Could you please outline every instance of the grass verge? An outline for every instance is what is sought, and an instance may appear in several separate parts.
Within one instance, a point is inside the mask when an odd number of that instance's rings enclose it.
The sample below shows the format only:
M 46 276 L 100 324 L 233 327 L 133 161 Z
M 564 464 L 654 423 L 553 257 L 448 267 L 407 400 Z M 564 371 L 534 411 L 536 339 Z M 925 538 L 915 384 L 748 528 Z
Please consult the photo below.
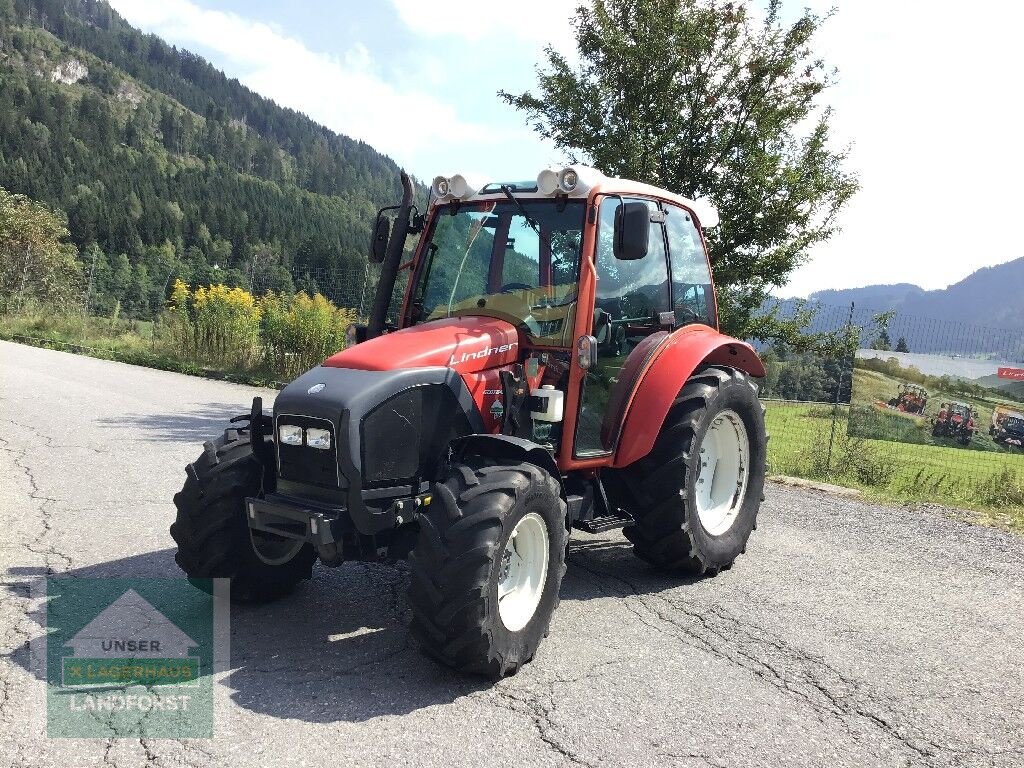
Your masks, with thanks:
M 821 406 L 795 403 L 768 402 L 766 418 L 771 438 L 769 445 L 769 465 L 772 473 L 815 479 L 860 488 L 868 498 L 899 503 L 928 502 L 970 509 L 978 513 L 983 522 L 1004 525 L 1024 531 L 1024 455 L 963 450 L 955 447 L 913 444 L 854 437 L 847 434 L 847 419 L 842 416 L 836 421 L 834 437 L 831 412 Z

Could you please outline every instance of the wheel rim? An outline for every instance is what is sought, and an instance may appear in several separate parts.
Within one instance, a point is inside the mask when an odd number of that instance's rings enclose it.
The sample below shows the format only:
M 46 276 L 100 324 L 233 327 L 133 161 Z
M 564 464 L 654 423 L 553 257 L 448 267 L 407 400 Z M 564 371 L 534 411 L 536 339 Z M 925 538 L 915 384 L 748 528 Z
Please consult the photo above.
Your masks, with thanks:
M 285 564 L 295 556 L 303 545 L 303 542 L 256 530 L 250 529 L 250 539 L 253 549 L 259 560 L 273 566 Z
M 518 631 L 528 623 L 535 613 L 543 594 L 547 574 L 549 555 L 549 539 L 546 522 L 538 513 L 528 513 L 517 524 L 507 542 L 499 564 L 498 609 L 500 619 L 508 631 Z
M 719 536 L 725 533 L 731 528 L 737 517 L 745 499 L 749 474 L 749 441 L 746 427 L 738 414 L 728 409 L 718 414 L 703 439 L 700 448 L 695 494 L 697 511 L 702 526 L 710 535 Z

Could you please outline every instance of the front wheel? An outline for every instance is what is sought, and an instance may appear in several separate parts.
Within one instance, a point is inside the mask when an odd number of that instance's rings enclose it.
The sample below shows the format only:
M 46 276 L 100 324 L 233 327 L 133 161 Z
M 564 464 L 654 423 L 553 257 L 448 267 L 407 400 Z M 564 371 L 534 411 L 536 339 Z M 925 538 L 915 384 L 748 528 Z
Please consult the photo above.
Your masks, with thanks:
M 411 576 L 408 596 L 413 615 L 411 630 L 423 651 L 457 670 L 498 678 L 513 673 L 532 659 L 548 630 L 565 568 L 566 508 L 555 478 L 531 463 L 502 464 L 486 458 L 468 456 L 465 463 L 453 465 L 443 480 L 435 485 L 431 506 L 420 518 L 420 535 L 410 559 Z
M 215 441 L 207 443 L 203 454 L 190 465 L 184 487 L 173 498 L 178 513 L 169 530 L 178 547 L 174 559 L 189 578 L 230 578 L 232 600 L 246 602 L 264 602 L 275 599 L 291 591 L 301 580 L 309 579 L 317 555 L 310 545 L 269 534 L 250 530 L 246 518 L 245 497 L 261 495 L 263 488 L 263 466 L 253 453 L 248 430 L 229 429 Z
M 742 371 L 706 366 L 691 376 L 672 405 L 651 452 L 641 460 L 611 475 L 608 487 L 613 503 L 632 513 L 635 523 L 624 530 L 637 556 L 660 568 L 697 575 L 712 575 L 730 566 L 743 551 L 754 527 L 762 496 L 766 469 L 766 434 L 762 407 L 751 380 Z

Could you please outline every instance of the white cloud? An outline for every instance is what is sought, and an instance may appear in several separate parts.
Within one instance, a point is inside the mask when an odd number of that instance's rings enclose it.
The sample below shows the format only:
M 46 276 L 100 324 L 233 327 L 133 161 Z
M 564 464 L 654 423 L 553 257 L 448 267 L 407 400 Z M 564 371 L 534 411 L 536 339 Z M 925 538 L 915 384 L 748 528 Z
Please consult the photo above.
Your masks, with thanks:
M 111 0 L 116 10 L 133 24 L 182 45 L 197 47 L 218 54 L 218 65 L 232 70 L 243 84 L 285 106 L 298 110 L 336 131 L 364 141 L 404 163 L 411 163 L 415 172 L 425 175 L 431 170 L 416 167 L 417 153 L 434 143 L 457 144 L 462 143 L 493 144 L 506 138 L 488 127 L 461 119 L 453 106 L 415 88 L 407 89 L 384 80 L 366 48 L 358 44 L 339 56 L 312 51 L 301 42 L 268 24 L 247 19 L 232 13 L 205 9 L 187 0 L 164 0 L 158 4 L 144 0 Z
M 441 38 L 458 38 L 475 43 L 501 38 L 514 38 L 541 46 L 550 44 L 563 53 L 570 53 L 576 49 L 571 21 L 580 0 L 518 0 L 513 5 L 503 6 L 482 3 L 477 0 L 443 0 L 439 2 L 426 2 L 422 0 L 391 0 L 400 18 L 411 31 L 424 37 Z

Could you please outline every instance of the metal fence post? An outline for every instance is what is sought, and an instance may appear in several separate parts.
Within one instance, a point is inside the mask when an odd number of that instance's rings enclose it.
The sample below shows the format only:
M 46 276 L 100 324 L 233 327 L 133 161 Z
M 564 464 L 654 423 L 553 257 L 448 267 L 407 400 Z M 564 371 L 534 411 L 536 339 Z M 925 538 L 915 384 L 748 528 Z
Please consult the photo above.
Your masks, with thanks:
M 837 426 L 839 418 L 839 407 L 843 384 L 845 377 L 845 367 L 840 370 L 835 392 L 833 406 L 832 423 L 827 455 L 827 475 L 830 479 L 832 475 L 832 458 Z M 851 301 L 848 318 L 845 328 L 844 340 L 849 340 L 853 322 L 855 303 Z M 852 391 L 852 379 L 853 359 L 856 353 L 855 349 L 850 352 L 849 360 L 851 375 L 851 393 Z

